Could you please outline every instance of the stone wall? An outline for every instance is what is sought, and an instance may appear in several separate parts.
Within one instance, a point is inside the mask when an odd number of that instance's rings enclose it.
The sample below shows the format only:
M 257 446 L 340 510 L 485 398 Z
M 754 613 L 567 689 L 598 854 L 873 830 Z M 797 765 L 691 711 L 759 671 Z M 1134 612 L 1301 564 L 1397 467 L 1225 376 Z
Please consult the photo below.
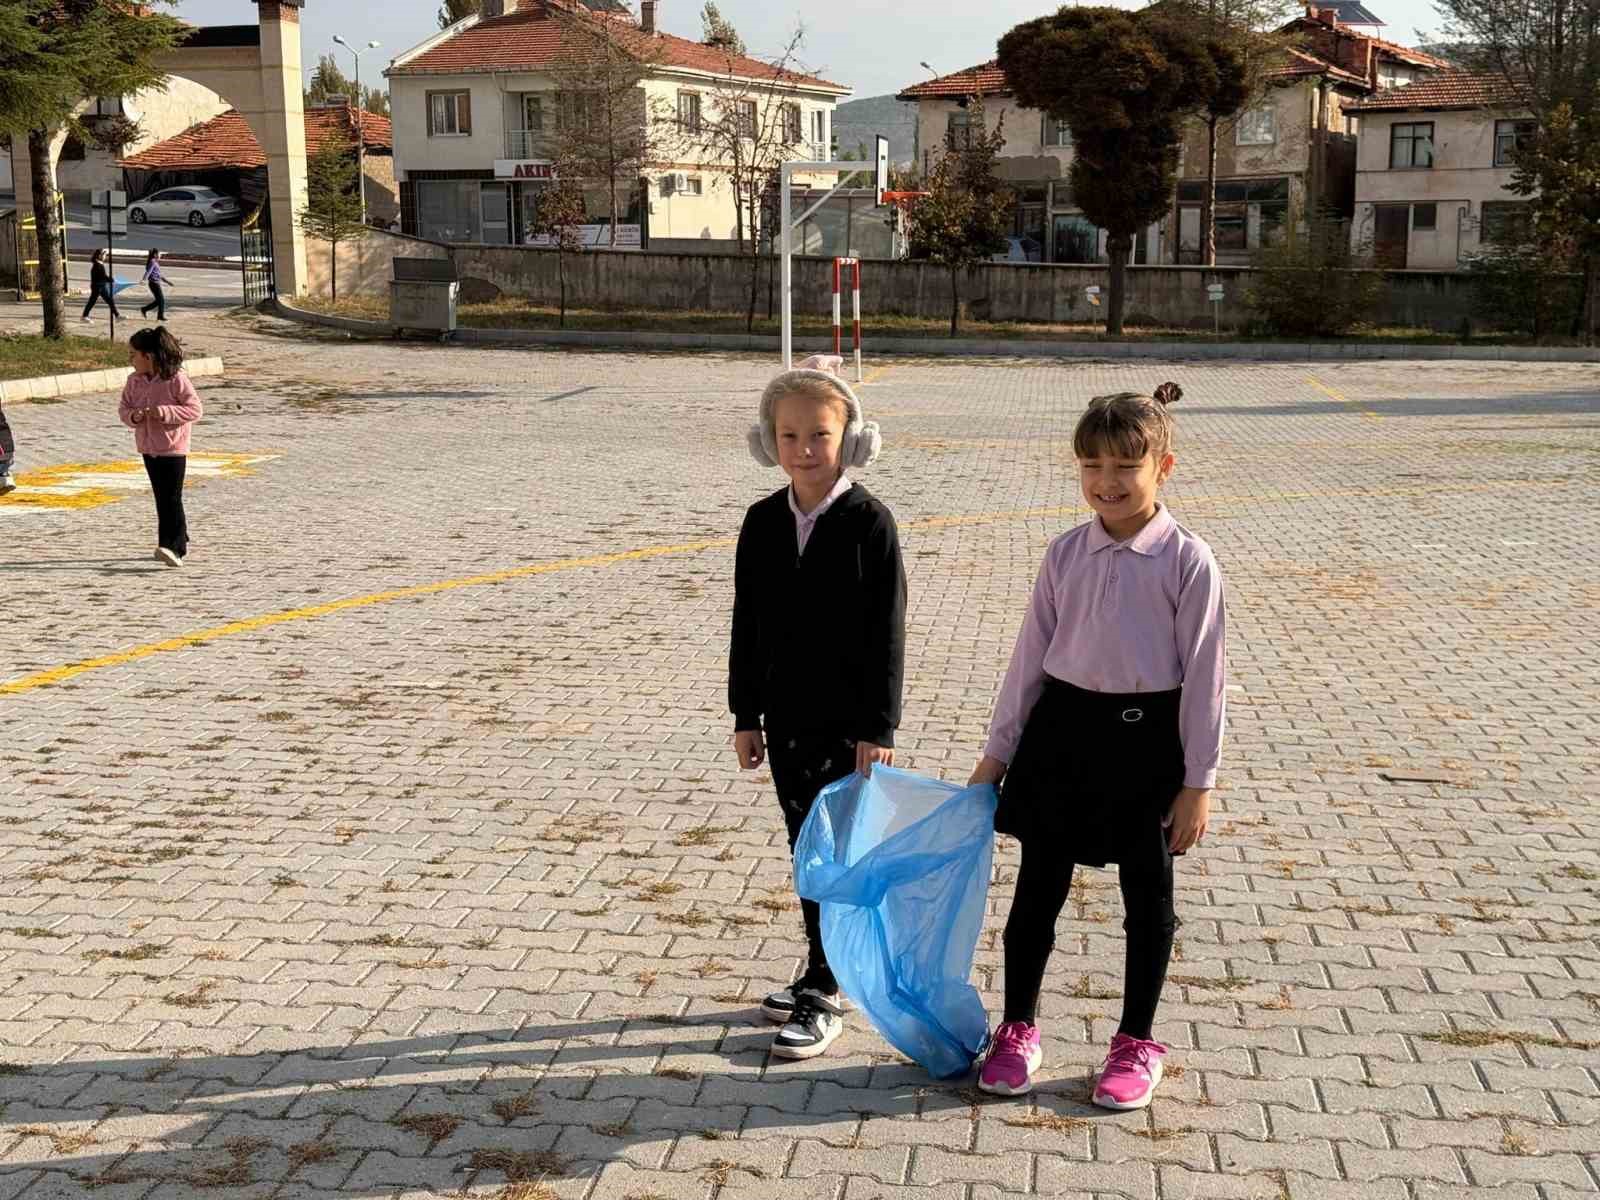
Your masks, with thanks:
M 645 306 L 671 310 L 743 311 L 751 267 L 747 258 L 714 254 L 593 252 L 567 256 L 568 306 L 585 307 Z M 557 263 L 554 251 L 483 245 L 442 245 L 380 233 L 340 252 L 340 294 L 386 295 L 390 272 L 386 256 L 398 253 L 452 258 L 462 281 L 465 301 L 516 295 L 552 305 L 557 297 Z M 1086 299 L 1086 287 L 1109 288 L 1109 268 L 1091 265 L 989 264 L 961 274 L 960 287 L 965 313 L 975 319 L 1046 323 L 1093 322 L 1104 315 Z M 1238 328 L 1251 319 L 1243 298 L 1253 269 L 1240 267 L 1137 266 L 1128 268 L 1126 316 L 1129 323 L 1209 328 L 1214 318 L 1205 287 L 1219 281 L 1226 288 L 1220 314 L 1222 326 Z M 867 260 L 862 268 L 862 310 L 866 323 L 877 313 L 947 319 L 951 308 L 950 272 L 923 262 Z M 1417 326 L 1458 333 L 1469 310 L 1466 277 L 1455 272 L 1388 272 L 1384 306 L 1373 318 L 1377 324 Z M 795 312 L 819 315 L 831 312 L 832 259 L 794 258 Z M 312 250 L 314 294 L 326 295 L 326 246 Z M 769 269 L 776 273 L 773 261 L 763 261 L 758 304 L 764 313 Z
M 337 254 L 337 291 L 341 298 L 360 296 L 387 299 L 393 274 L 392 260 L 396 257 L 448 258 L 447 248 L 437 243 L 374 229 L 359 239 L 339 243 Z M 326 300 L 330 296 L 333 264 L 329 243 L 315 238 L 307 238 L 308 295 Z

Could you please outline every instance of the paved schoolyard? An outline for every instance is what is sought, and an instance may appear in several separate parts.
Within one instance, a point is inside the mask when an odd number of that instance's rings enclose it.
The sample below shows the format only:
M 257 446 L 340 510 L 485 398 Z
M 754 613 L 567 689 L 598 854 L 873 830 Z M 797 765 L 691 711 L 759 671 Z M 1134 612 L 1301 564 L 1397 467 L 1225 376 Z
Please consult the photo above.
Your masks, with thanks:
M 884 462 L 859 474 L 899 515 L 912 591 L 904 759 L 915 769 L 965 779 L 1045 541 L 1085 516 L 1072 481 L 1069 430 L 1088 395 L 1176 378 L 1185 386 L 1173 510 L 1217 549 L 1231 588 L 1231 729 L 1212 835 L 1180 868 L 1181 949 L 1159 1025 L 1175 1068 L 1148 1113 L 1103 1115 L 1083 1103 L 1120 1003 L 1119 901 L 1109 874 L 1089 871 L 1063 919 L 1045 1006 L 1046 1080 L 1033 1099 L 1002 1102 L 926 1078 L 856 1020 L 828 1056 L 806 1065 L 769 1060 L 755 998 L 791 976 L 800 942 L 770 781 L 735 770 L 722 698 L 733 537 L 745 506 L 780 480 L 749 461 L 743 439 L 768 363 L 745 357 L 559 353 L 355 343 L 256 318 L 202 318 L 191 336 L 230 361 L 194 439 L 210 473 L 187 492 L 196 549 L 181 573 L 148 562 L 155 522 L 108 395 L 10 407 L 26 490 L 0 506 L 6 638 L 0 717 L 0 1197 L 558 1196 L 589 1199 L 996 1200 L 1008 1196 L 1558 1200 L 1600 1192 L 1600 853 L 1594 844 L 1600 579 L 1600 374 L 1591 366 L 877 362 L 864 402 L 885 428 Z M 1000 851 L 979 976 L 997 1002 L 998 933 L 1017 857 Z

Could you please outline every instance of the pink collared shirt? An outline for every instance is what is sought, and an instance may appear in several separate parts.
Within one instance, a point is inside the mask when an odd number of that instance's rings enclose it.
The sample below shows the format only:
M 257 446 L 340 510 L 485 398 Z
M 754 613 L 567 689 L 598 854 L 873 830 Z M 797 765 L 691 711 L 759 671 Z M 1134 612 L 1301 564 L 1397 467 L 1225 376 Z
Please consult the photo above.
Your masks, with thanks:
M 794 517 L 796 529 L 797 553 L 803 555 L 810 536 L 818 520 L 831 506 L 853 486 L 850 480 L 842 472 L 832 489 L 810 513 L 803 513 L 799 508 L 792 484 L 787 493 L 789 506 Z
M 1087 690 L 1108 693 L 1155 692 L 1182 687 L 1179 721 L 1185 760 L 1185 786 L 1206 789 L 1215 785 L 1225 718 L 1225 607 L 1221 575 L 1209 546 L 1179 525 L 1162 505 L 1153 519 L 1129 541 L 1116 542 L 1097 517 L 1056 538 L 1047 550 L 994 712 L 985 753 L 1008 764 L 1014 755 L 1028 717 L 1050 676 Z

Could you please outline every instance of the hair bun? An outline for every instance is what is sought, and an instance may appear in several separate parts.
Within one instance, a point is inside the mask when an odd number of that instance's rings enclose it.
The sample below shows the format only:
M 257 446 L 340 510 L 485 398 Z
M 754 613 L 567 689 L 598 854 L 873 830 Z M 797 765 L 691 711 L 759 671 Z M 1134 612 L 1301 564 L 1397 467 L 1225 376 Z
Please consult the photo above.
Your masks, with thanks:
M 1152 398 L 1161 405 L 1168 406 L 1179 401 L 1183 394 L 1181 387 L 1177 383 L 1168 381 L 1155 388 Z

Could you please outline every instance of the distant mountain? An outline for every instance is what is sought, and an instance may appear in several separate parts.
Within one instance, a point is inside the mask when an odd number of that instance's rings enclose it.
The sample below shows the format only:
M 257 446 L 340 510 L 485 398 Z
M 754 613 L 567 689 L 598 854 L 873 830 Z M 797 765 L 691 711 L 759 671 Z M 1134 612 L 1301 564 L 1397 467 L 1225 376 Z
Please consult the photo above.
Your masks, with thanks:
M 915 160 L 917 104 L 898 101 L 892 94 L 840 103 L 834 111 L 833 129 L 837 153 L 854 155 L 864 143 L 870 158 L 876 135 L 882 134 L 888 138 L 891 164 L 909 165 Z

